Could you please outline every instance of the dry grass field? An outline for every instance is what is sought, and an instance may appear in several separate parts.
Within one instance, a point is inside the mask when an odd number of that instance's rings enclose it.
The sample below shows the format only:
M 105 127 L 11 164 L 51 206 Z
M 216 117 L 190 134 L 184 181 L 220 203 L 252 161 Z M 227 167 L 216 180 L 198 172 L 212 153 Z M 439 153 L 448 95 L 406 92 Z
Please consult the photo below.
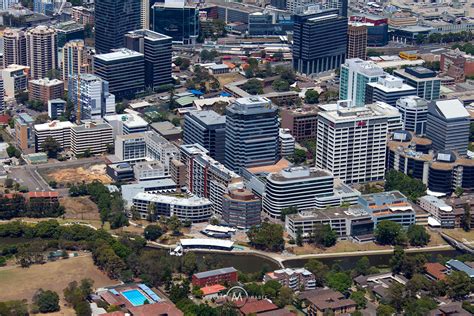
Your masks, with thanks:
M 85 182 L 88 183 L 98 180 L 105 184 L 109 184 L 113 181 L 106 173 L 106 164 L 93 164 L 88 166 L 82 166 L 71 168 L 49 169 L 45 169 L 40 172 L 46 181 L 56 181 L 60 185 L 64 185 L 68 183 L 72 184 Z
M 60 204 L 65 207 L 65 211 L 64 218 L 67 219 L 90 220 L 100 220 L 100 217 L 97 205 L 93 202 L 92 202 L 88 196 L 82 196 L 80 197 L 64 197 L 60 199 Z

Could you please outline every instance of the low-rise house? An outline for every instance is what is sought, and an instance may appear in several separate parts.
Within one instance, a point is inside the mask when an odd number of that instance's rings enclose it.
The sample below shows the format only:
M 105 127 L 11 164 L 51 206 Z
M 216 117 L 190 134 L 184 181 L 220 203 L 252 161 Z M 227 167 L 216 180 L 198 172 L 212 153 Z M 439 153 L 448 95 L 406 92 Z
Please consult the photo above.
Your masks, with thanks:
M 474 267 L 471 266 L 461 261 L 453 259 L 452 259 L 447 262 L 446 261 L 446 266 L 448 269 L 448 273 L 452 271 L 458 271 L 465 272 L 471 279 L 474 278 Z
M 201 288 L 200 290 L 202 291 L 203 295 L 203 299 L 207 299 L 208 300 L 218 298 L 219 294 L 223 292 L 226 288 L 225 286 L 218 284 L 214 284 L 216 285 L 206 286 Z
M 265 300 L 260 300 L 252 301 L 248 302 L 240 308 L 240 311 L 241 315 L 261 315 L 261 313 L 270 312 L 274 312 L 272 311 L 278 310 L 278 306 L 277 306 L 268 300 L 263 299 Z
M 454 303 L 450 303 L 438 306 L 437 308 L 429 312 L 428 315 L 431 316 L 469 316 L 473 315 L 469 312 L 462 308 L 462 303 L 460 302 L 456 302 Z
M 357 306 L 356 302 L 350 299 L 346 299 L 342 293 L 329 289 L 316 289 L 314 290 L 302 292 L 298 297 L 303 303 L 303 307 L 307 315 L 320 316 L 331 314 L 332 315 L 348 315 L 355 311 Z
M 425 271 L 426 269 L 425 275 L 429 278 L 436 281 L 443 280 L 445 279 L 447 272 L 447 268 L 443 265 L 437 262 L 433 263 L 426 263 L 425 266 Z
M 363 276 L 364 275 L 359 276 L 354 279 L 354 283 L 358 286 L 364 288 L 368 288 L 372 290 L 372 291 L 379 300 L 383 300 L 387 299 L 388 292 L 388 288 L 395 282 L 405 285 L 409 281 L 403 276 L 398 274 L 388 273 L 380 273 L 378 274 L 369 275 Z

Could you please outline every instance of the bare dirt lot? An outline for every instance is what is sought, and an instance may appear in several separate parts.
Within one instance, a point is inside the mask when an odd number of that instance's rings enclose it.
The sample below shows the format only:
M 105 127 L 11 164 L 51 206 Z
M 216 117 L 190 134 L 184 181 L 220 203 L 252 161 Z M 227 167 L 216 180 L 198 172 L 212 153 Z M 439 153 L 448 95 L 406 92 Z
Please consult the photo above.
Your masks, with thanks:
M 72 281 L 79 281 L 84 278 L 89 278 L 94 280 L 94 288 L 117 284 L 117 282 L 108 278 L 104 273 L 94 266 L 92 259 L 89 255 L 83 255 L 78 257 L 51 262 L 41 265 L 34 265 L 29 268 L 13 267 L 0 268 L 0 301 L 26 299 L 30 302 L 35 292 L 40 288 L 56 291 L 59 295 L 61 299 L 61 308 L 64 304 L 63 297 L 63 289 Z M 56 313 L 56 315 L 69 315 L 66 308 L 63 312 Z
M 83 182 L 88 183 L 92 182 L 96 180 L 100 181 L 105 184 L 109 184 L 113 181 L 106 173 L 106 164 L 93 164 L 92 165 L 88 165 L 71 168 L 51 169 L 46 169 L 41 171 L 41 175 L 44 177 L 47 182 L 51 181 L 55 181 L 60 185 L 79 183 Z
M 79 197 L 64 197 L 60 199 L 60 204 L 65 207 L 65 211 L 64 218 L 67 219 L 90 220 L 100 220 L 99 212 L 96 204 L 90 200 L 89 196 L 83 196 Z

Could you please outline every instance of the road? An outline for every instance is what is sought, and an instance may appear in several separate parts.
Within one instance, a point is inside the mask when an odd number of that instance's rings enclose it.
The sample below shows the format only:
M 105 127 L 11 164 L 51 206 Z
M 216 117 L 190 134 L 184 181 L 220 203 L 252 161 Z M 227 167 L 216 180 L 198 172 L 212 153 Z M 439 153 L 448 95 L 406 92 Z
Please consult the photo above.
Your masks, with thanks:
M 70 160 L 61 162 L 57 161 L 44 164 L 36 165 L 25 165 L 17 167 L 11 168 L 9 171 L 12 179 L 20 184 L 20 185 L 28 187 L 29 191 L 51 191 L 52 189 L 39 173 L 39 170 L 55 168 L 69 167 L 73 167 L 83 165 L 90 163 L 100 163 L 105 161 L 102 157 L 92 157 L 90 158 L 86 158 L 74 160 Z M 67 189 L 57 189 L 61 196 L 67 195 Z

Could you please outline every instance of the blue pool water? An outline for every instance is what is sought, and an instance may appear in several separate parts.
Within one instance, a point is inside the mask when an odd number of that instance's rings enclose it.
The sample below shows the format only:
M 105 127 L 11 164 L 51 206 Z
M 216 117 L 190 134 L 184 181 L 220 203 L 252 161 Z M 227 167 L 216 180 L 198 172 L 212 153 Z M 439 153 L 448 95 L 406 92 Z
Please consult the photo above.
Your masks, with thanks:
M 121 293 L 133 306 L 140 306 L 144 304 L 144 302 L 148 299 L 138 290 L 135 289 L 131 290 L 125 291 Z

